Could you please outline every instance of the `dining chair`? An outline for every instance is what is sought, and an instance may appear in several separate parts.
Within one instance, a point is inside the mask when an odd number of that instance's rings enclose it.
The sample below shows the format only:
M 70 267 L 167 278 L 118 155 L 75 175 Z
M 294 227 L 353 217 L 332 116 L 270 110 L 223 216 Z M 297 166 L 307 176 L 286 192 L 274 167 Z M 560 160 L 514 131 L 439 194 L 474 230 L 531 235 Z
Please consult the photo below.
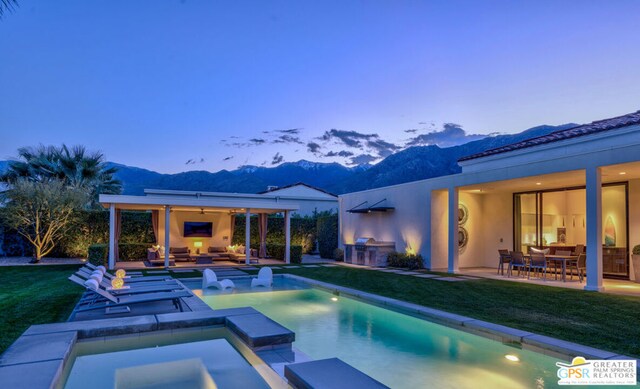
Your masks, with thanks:
M 548 264 L 547 260 L 544 254 L 540 253 L 531 253 L 531 258 L 528 267 L 527 277 L 529 280 L 532 269 L 534 272 L 534 277 L 536 271 L 543 273 L 543 277 L 546 281 L 546 279 Z
M 574 251 L 573 255 L 579 255 L 585 252 L 585 246 L 582 244 L 577 244 Z
M 580 253 L 577 259 L 568 263 L 568 268 L 570 272 L 570 279 L 573 280 L 573 269 L 575 269 L 580 282 L 581 284 L 586 273 L 586 254 L 584 253 Z
M 499 254 L 499 261 L 497 274 L 503 273 L 501 274 L 504 275 L 504 264 L 508 265 L 511 261 L 511 257 L 508 249 L 500 249 L 498 250 Z
M 513 268 L 518 268 L 518 276 L 520 276 L 520 270 L 527 270 L 527 264 L 524 257 L 523 253 L 519 251 L 515 251 L 510 253 L 511 260 L 508 267 L 507 273 L 507 277 L 511 277 Z

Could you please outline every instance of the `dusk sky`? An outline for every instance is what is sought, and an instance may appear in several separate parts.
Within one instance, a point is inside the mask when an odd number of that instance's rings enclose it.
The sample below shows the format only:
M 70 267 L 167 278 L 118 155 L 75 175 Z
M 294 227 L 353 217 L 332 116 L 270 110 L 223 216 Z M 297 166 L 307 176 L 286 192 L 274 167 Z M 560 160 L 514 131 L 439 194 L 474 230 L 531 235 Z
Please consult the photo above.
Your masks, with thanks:
M 0 19 L 0 161 L 15 156 L 17 147 L 41 144 L 82 144 L 105 153 L 108 160 L 167 173 L 195 170 L 234 169 L 243 164 L 270 166 L 301 159 L 348 164 L 374 162 L 409 145 L 437 144 L 447 146 L 492 133 L 514 133 L 541 124 L 584 123 L 640 110 L 640 1 L 346 1 L 95 1 L 51 1 L 19 0 L 19 8 Z

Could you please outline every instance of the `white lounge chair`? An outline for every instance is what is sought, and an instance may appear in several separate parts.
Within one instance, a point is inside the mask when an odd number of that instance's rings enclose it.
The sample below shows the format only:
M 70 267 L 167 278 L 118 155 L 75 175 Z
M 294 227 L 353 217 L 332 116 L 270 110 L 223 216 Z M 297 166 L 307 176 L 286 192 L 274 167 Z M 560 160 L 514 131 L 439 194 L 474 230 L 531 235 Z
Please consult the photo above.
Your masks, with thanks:
M 229 288 L 235 288 L 234 282 L 228 279 L 224 279 L 219 281 L 218 280 L 217 276 L 213 270 L 209 269 L 205 269 L 203 273 L 202 284 L 202 289 L 206 289 L 212 287 L 222 290 Z
M 268 267 L 263 267 L 259 272 L 257 278 L 252 279 L 251 283 L 251 287 L 263 286 L 264 287 L 272 287 L 273 276 L 272 269 Z

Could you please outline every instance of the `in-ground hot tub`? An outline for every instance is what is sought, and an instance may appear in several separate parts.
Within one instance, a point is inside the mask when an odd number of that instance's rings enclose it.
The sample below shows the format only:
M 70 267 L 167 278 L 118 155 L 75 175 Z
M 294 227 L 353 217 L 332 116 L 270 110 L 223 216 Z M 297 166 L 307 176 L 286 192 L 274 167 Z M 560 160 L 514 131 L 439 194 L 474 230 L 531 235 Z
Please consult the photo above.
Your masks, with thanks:
M 82 389 L 89 386 L 96 389 L 105 388 L 131 389 L 142 388 L 198 388 L 202 389 L 219 388 L 282 388 L 287 387 L 283 380 L 234 335 L 225 328 L 207 328 L 203 329 L 182 329 L 178 331 L 159 331 L 141 335 L 137 334 L 84 340 L 76 343 L 63 373 L 63 377 L 58 386 L 67 389 Z

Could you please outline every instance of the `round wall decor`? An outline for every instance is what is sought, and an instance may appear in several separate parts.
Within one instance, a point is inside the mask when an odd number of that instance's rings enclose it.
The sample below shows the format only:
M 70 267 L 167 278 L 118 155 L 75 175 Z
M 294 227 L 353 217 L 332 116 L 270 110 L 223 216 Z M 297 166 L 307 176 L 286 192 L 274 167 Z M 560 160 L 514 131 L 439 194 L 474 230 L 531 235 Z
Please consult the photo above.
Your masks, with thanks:
M 458 236 L 458 240 L 459 250 L 462 251 L 466 246 L 468 242 L 469 237 L 468 232 L 464 227 L 460 226 L 459 227 Z
M 460 225 L 464 225 L 468 219 L 469 215 L 469 213 L 468 209 L 464 204 L 460 203 L 459 205 L 458 214 L 458 222 Z

